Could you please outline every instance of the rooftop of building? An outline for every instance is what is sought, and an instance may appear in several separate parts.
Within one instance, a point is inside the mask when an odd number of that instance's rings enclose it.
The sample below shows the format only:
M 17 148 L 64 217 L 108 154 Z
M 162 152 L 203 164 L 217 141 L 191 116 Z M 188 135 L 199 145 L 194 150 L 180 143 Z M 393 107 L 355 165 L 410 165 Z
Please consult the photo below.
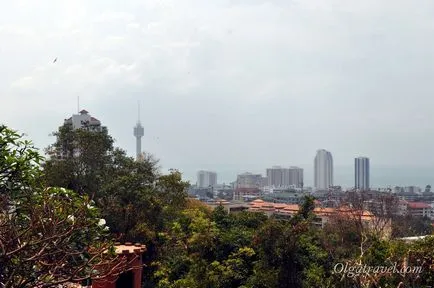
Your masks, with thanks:
M 407 204 L 410 209 L 430 209 L 431 207 L 432 206 L 427 203 L 423 202 L 408 202 L 408 204 Z
M 286 204 L 280 203 L 266 202 L 260 198 L 249 203 L 251 211 L 273 211 L 277 212 L 282 213 L 294 214 L 298 212 L 300 208 L 298 204 Z M 355 216 L 360 217 L 365 220 L 374 217 L 372 213 L 366 210 L 357 210 L 346 206 L 342 206 L 338 208 L 315 207 L 313 211 L 315 215 L 323 216 L 327 216 L 339 214 L 340 215 Z
M 142 253 L 146 251 L 146 246 L 139 243 L 135 243 L 135 244 L 128 242 L 124 243 L 115 243 L 115 246 L 116 254 L 125 254 Z
M 415 236 L 399 238 L 397 239 L 402 240 L 406 242 L 411 242 L 424 239 L 429 237 L 433 237 L 433 235 L 426 235 L 422 236 Z

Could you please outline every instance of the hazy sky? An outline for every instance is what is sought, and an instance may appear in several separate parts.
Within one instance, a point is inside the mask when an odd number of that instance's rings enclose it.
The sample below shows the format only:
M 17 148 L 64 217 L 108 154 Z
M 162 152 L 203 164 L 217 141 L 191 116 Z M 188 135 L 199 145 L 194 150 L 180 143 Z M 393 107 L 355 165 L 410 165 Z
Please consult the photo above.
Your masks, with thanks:
M 0 11 L 0 121 L 27 134 L 41 149 L 55 140 L 47 135 L 60 126 L 64 119 L 77 112 L 77 96 L 80 96 L 80 106 L 107 125 L 117 144 L 133 155 L 135 143 L 132 130 L 137 120 L 137 100 L 142 102 L 141 118 L 145 131 L 143 149 L 156 155 L 164 168 L 178 168 L 190 177 L 198 169 L 258 171 L 273 165 L 300 165 L 311 175 L 316 150 L 322 147 L 331 151 L 336 165 L 353 165 L 353 157 L 361 155 L 371 157 L 371 165 L 414 166 L 434 166 L 434 42 L 434 1 L 324 0 L 275 1 L 239 0 L 194 1 L 188 0 L 80 1 L 80 0 L 3 1 Z

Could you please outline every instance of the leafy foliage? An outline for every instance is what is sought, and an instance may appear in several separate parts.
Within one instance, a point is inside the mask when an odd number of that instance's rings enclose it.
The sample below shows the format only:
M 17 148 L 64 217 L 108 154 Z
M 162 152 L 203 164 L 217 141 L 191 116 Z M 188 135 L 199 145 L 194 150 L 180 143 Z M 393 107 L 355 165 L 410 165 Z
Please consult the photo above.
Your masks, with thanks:
M 101 265 L 105 266 L 109 269 L 115 268 L 113 252 L 109 254 L 111 246 L 108 240 L 108 231 L 101 221 L 98 210 L 88 196 L 81 196 L 72 191 L 61 188 L 50 187 L 43 188 L 41 178 L 41 170 L 38 165 L 42 158 L 29 142 L 22 140 L 16 132 L 6 127 L 2 126 L 0 130 L 0 155 L 2 156 L 0 164 L 1 177 L 0 186 L 1 191 L 0 198 L 0 283 L 5 287 L 51 287 L 56 284 L 71 281 L 77 281 L 91 277 L 97 274 L 103 276 L 106 271 Z
M 31 193 L 34 187 L 41 187 L 40 177 L 41 173 L 40 164 L 43 158 L 33 146 L 31 141 L 25 140 L 15 131 L 3 125 L 0 125 L 0 195 L 8 195 L 15 198 L 27 193 Z
M 43 287 L 68 281 L 79 281 L 105 272 L 100 269 L 96 272 L 96 268 L 103 263 L 109 264 L 115 256 L 103 252 L 111 246 L 107 239 L 108 233 L 106 226 L 101 224 L 98 211 L 92 204 L 88 197 L 80 197 L 75 192 L 61 188 L 47 188 L 27 196 L 14 204 L 12 209 L 1 214 L 0 238 L 1 243 L 0 256 L 0 271 L 5 287 L 34 287 L 39 285 Z
M 53 133 L 56 138 L 56 142 L 47 148 L 46 153 L 51 157 L 46 162 L 44 166 L 45 178 L 47 185 L 67 188 L 80 193 L 86 193 L 91 194 L 100 190 L 107 174 L 106 168 L 112 158 L 114 140 L 108 133 L 106 129 L 99 131 L 92 131 L 85 129 L 77 129 L 73 130 L 71 125 L 62 125 L 58 131 Z
M 65 257 L 69 262 L 58 269 L 57 281 L 72 271 L 72 267 L 84 267 L 73 277 L 86 277 L 94 270 L 91 266 L 103 263 L 110 254 L 95 254 L 99 248 L 109 246 L 105 240 L 109 233 L 122 241 L 146 243 L 148 249 L 144 256 L 145 264 L 143 287 L 242 287 L 246 288 L 279 287 L 396 287 L 400 285 L 427 285 L 432 283 L 433 243 L 429 239 L 412 244 L 382 238 L 379 232 L 370 233 L 360 215 L 334 217 L 321 229 L 314 225 L 314 199 L 307 196 L 298 214 L 288 220 L 272 219 L 261 213 L 243 212 L 230 215 L 222 205 L 212 210 L 201 202 L 187 198 L 186 188 L 188 184 L 177 169 L 164 176 L 158 171 L 158 163 L 152 156 L 144 154 L 141 161 L 136 161 L 120 149 L 113 146 L 113 140 L 106 131 L 73 130 L 68 126 L 63 126 L 55 134 L 58 140 L 47 149 L 51 157 L 44 165 L 44 181 L 50 186 L 63 187 L 74 191 L 57 188 L 44 188 L 40 180 L 39 155 L 28 149 L 20 150 L 19 147 L 31 147 L 31 143 L 22 141 L 19 135 L 7 130 L 8 139 L 2 147 L 2 159 L 10 159 L 2 163 L 1 192 L 5 195 L 18 195 L 27 202 L 3 201 L 2 227 L 10 227 L 2 230 L 0 245 L 20 234 L 26 238 L 8 243 L 9 251 L 17 250 L 15 258 L 0 258 L 10 268 L 0 268 L 0 272 L 15 280 L 25 276 L 10 276 L 10 271 L 30 269 L 41 272 L 41 277 L 32 274 L 30 282 L 47 281 L 52 284 L 54 280 L 45 276 L 55 273 L 40 270 L 45 265 L 27 263 L 26 257 L 44 249 L 41 255 L 56 263 L 59 249 L 72 255 Z M 351 265 L 389 265 L 398 262 L 397 266 L 422 264 L 424 275 L 379 274 L 372 277 L 359 276 L 351 278 L 332 272 L 336 262 Z M 403 235 L 430 232 L 427 222 L 394 228 L 395 235 Z M 379 219 L 393 215 L 393 199 L 385 197 L 384 204 L 374 212 Z M 57 242 L 45 241 L 48 246 L 39 246 L 40 232 L 48 238 L 59 232 L 66 238 Z M 353 207 L 362 208 L 365 203 L 364 196 L 353 194 L 350 198 Z M 99 217 L 105 218 L 110 231 L 98 225 Z M 89 250 L 89 243 L 95 244 L 94 255 Z M 23 231 L 24 227 L 32 227 L 33 231 Z M 380 229 L 384 229 L 383 222 L 377 222 Z M 35 209 L 28 203 L 38 203 Z M 29 243 L 24 249 L 22 243 Z M 46 221 L 37 221 L 38 217 Z

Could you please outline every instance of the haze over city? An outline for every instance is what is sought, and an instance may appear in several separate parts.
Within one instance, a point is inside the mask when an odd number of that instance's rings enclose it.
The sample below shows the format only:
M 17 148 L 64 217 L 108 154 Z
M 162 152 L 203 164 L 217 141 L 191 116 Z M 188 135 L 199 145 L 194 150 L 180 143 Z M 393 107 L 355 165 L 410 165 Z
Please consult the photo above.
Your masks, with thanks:
M 289 166 L 293 165 L 305 168 L 305 185 L 311 185 L 313 177 L 313 159 L 317 149 L 323 148 L 332 152 L 335 166 L 335 183 L 345 185 L 353 184 L 353 157 L 364 156 L 371 158 L 371 185 L 417 185 L 434 184 L 434 156 L 431 152 L 434 145 L 433 83 L 434 5 L 433 1 L 343 1 L 339 0 L 307 1 L 180 1 L 110 1 L 28 1 L 3 2 L 0 11 L 0 93 L 1 97 L 0 112 L 2 122 L 26 134 L 41 149 L 55 141 L 48 135 L 62 125 L 64 119 L 77 112 L 77 96 L 81 97 L 78 108 L 87 110 L 107 127 L 118 145 L 134 156 L 136 147 L 132 129 L 137 120 L 137 101 L 141 101 L 141 120 L 144 130 L 141 148 L 160 159 L 162 168 L 177 168 L 190 180 L 194 181 L 197 170 L 208 169 L 219 172 L 219 181 L 234 181 L 237 173 L 248 171 L 264 173 L 265 169 L 274 165 Z

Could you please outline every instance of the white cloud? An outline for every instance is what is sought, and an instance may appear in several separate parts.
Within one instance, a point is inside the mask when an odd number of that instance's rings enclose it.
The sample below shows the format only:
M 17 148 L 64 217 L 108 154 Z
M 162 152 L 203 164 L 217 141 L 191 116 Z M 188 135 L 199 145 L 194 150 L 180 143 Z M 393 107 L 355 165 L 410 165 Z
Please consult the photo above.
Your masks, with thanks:
M 33 77 L 29 76 L 27 76 L 19 79 L 13 82 L 12 82 L 11 86 L 15 88 L 20 88 L 29 89 L 34 88 L 35 83 L 36 84 Z

